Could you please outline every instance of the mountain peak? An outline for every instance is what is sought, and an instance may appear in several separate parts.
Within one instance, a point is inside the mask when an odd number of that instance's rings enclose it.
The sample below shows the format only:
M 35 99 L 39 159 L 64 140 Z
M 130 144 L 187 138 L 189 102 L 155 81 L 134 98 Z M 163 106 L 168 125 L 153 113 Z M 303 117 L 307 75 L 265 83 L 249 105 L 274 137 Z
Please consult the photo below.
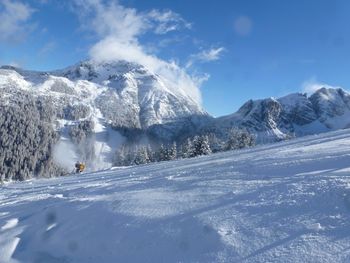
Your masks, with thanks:
M 0 65 L 0 69 L 11 70 L 15 70 L 15 71 L 19 69 L 19 68 L 14 66 L 8 65 L 2 65 L 1 67 Z
M 309 97 L 304 93 L 293 93 L 276 99 L 272 97 L 264 99 L 254 100 L 249 100 L 241 106 L 236 113 L 226 116 L 218 118 L 216 122 L 217 127 L 226 128 L 234 126 L 245 128 L 258 135 L 258 141 L 272 141 L 285 138 L 294 133 L 298 136 L 308 134 L 312 134 L 349 127 L 350 123 L 350 94 L 346 91 L 340 88 L 323 87 L 316 91 Z
M 111 62 L 100 62 L 92 60 L 86 60 L 78 63 L 72 66 L 70 66 L 61 70 L 56 70 L 50 73 L 54 75 L 62 76 L 68 78 L 72 80 L 82 79 L 97 82 L 101 82 L 110 79 L 114 75 L 122 75 L 129 72 L 135 72 L 146 73 L 147 71 L 143 66 L 135 63 L 129 62 L 123 60 Z
M 168 87 L 165 81 L 157 75 L 154 74 L 142 65 L 122 60 L 111 62 L 99 62 L 91 60 L 86 60 L 61 70 L 57 70 L 49 72 L 29 71 L 9 66 L 3 66 L 2 69 L 12 70 L 18 73 L 18 77 L 26 81 L 28 87 L 32 87 L 33 92 L 42 91 L 53 97 L 61 96 L 70 96 L 74 93 L 81 100 L 81 103 L 88 103 L 93 109 L 96 105 L 103 115 L 113 122 L 119 118 L 128 118 L 121 122 L 117 122 L 127 126 L 128 120 L 132 120 L 133 128 L 146 128 L 156 124 L 166 123 L 177 119 L 194 115 L 207 115 L 207 113 L 195 102 L 188 96 L 184 96 L 184 94 Z

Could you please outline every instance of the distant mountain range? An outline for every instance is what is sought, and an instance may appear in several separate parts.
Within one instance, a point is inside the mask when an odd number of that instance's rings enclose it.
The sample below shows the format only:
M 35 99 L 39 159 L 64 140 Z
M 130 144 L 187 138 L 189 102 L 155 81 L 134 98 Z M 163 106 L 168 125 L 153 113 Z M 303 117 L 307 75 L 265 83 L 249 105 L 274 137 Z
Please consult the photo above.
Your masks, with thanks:
M 306 94 L 298 93 L 291 94 L 277 99 L 273 98 L 269 98 L 260 100 L 250 100 L 243 105 L 236 113 L 215 119 L 215 125 L 221 129 L 228 128 L 232 126 L 244 127 L 257 135 L 258 141 L 263 142 L 280 140 L 292 136 L 301 136 L 320 133 L 350 127 L 350 94 L 343 89 L 321 88 L 310 96 Z
M 71 155 L 72 162 L 76 159 L 88 160 L 95 165 L 90 169 L 101 169 L 111 165 L 115 150 L 125 141 L 134 141 L 134 143 L 179 141 L 199 133 L 213 133 L 220 137 L 225 137 L 227 131 L 233 127 L 244 128 L 257 135 L 257 140 L 262 143 L 350 127 L 350 94 L 341 89 L 320 89 L 310 96 L 305 94 L 297 93 L 276 99 L 249 100 L 234 114 L 217 118 L 211 116 L 182 89 L 174 87 L 165 79 L 153 73 L 142 65 L 121 61 L 110 63 L 98 63 L 91 61 L 85 61 L 62 70 L 47 72 L 28 71 L 9 66 L 1 66 L 0 71 L 0 104 L 2 115 L 0 119 L 0 133 L 8 135 L 0 140 L 0 175 L 12 170 L 8 167 L 22 165 L 30 172 L 41 174 L 43 167 L 65 166 L 67 161 L 60 161 L 62 153 L 66 151 L 65 158 Z M 40 134 L 47 135 L 49 139 L 39 142 L 41 154 L 37 155 L 35 161 L 28 161 L 28 156 L 35 152 L 34 142 Z M 18 161 L 12 153 L 20 150 L 23 161 Z M 40 128 L 40 133 L 35 133 L 35 125 Z M 24 121 L 15 118 L 20 114 Z M 23 147 L 23 142 L 27 143 L 29 147 Z M 30 135 L 22 130 L 31 131 Z M 28 148 L 30 152 L 26 152 L 23 148 Z

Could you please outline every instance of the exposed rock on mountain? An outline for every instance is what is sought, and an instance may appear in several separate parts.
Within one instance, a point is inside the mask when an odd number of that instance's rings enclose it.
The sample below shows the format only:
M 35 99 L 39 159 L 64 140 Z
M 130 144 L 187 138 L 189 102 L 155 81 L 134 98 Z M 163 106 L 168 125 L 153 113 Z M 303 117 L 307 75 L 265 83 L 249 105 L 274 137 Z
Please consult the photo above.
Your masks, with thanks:
M 44 130 L 43 134 L 56 138 L 42 146 L 48 160 L 53 158 L 52 152 L 55 144 L 62 145 L 57 141 L 73 144 L 70 160 L 64 160 L 73 168 L 74 158 L 87 162 L 90 169 L 98 169 L 105 168 L 111 165 L 112 156 L 119 145 L 126 140 L 145 140 L 149 139 L 170 141 L 175 140 L 183 133 L 193 131 L 197 126 L 195 118 L 210 118 L 208 114 L 189 96 L 184 92 L 183 88 L 176 89 L 167 85 L 167 81 L 149 71 L 143 66 L 123 61 L 112 63 L 98 63 L 90 61 L 86 61 L 65 69 L 51 72 L 42 72 L 30 71 L 8 66 L 0 67 L 0 83 L 1 101 L 0 106 L 6 110 L 2 110 L 0 124 L 3 128 L 0 152 L 0 158 L 8 160 L 9 153 L 14 154 L 14 150 L 6 148 L 8 135 L 13 134 L 19 145 L 25 146 L 26 136 L 33 136 L 26 133 L 28 124 L 39 134 L 40 128 Z M 13 172 L 7 172 L 14 166 L 7 161 L 2 161 L 0 169 L 0 173 L 9 178 L 17 178 L 16 173 L 22 173 L 20 169 Z M 16 116 L 5 115 L 10 107 L 12 112 L 20 112 L 23 119 L 27 118 L 29 123 L 24 126 L 20 123 L 11 120 Z M 24 146 L 21 154 L 25 160 L 29 159 L 33 149 L 26 151 Z M 22 97 L 30 97 L 34 106 L 29 107 L 24 104 Z M 30 168 L 30 172 L 40 175 L 39 168 Z M 27 171 L 24 176 L 19 174 L 18 178 L 27 178 Z M 38 161 L 32 162 L 33 167 Z M 35 118 L 28 117 L 34 114 Z
M 244 128 L 257 135 L 257 142 L 261 143 L 285 139 L 290 137 L 323 132 L 350 127 L 350 94 L 341 89 L 320 89 L 309 97 L 305 94 L 296 93 L 280 98 L 270 98 L 259 100 L 249 100 L 236 113 L 215 119 L 206 113 L 197 102 L 188 95 L 183 87 L 175 87 L 165 79 L 153 73 L 141 65 L 120 61 L 112 63 L 99 63 L 91 61 L 86 61 L 65 69 L 49 72 L 28 71 L 8 66 L 0 67 L 0 105 L 1 109 L 0 122 L 1 131 L 0 148 L 0 176 L 8 178 L 24 179 L 34 175 L 42 175 L 42 169 L 47 169 L 52 174 L 62 173 L 59 167 L 65 167 L 66 171 L 73 167 L 76 160 L 86 161 L 88 169 L 93 170 L 109 167 L 112 163 L 114 154 L 118 147 L 127 140 L 135 143 L 184 141 L 188 136 L 210 133 L 224 138 L 232 127 Z
M 299 136 L 324 132 L 332 130 L 347 128 L 350 124 L 350 94 L 341 89 L 331 89 L 321 88 L 309 97 L 305 94 L 297 93 L 288 95 L 279 99 L 271 98 L 260 100 L 250 100 L 243 105 L 236 113 L 216 119 L 212 125 L 220 131 L 236 126 L 247 129 L 252 132 L 256 133 L 258 137 L 258 141 L 263 142 L 279 140 L 292 136 Z

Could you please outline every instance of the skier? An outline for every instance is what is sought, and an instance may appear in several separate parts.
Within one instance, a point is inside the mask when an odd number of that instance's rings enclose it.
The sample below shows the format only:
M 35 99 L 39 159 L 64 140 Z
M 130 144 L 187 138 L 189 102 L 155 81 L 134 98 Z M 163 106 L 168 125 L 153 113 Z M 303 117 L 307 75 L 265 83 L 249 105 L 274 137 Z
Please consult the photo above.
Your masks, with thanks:
M 82 162 L 81 164 L 79 161 L 75 164 L 76 171 L 75 169 L 76 173 L 80 173 L 83 172 L 84 168 L 85 170 L 85 166 Z

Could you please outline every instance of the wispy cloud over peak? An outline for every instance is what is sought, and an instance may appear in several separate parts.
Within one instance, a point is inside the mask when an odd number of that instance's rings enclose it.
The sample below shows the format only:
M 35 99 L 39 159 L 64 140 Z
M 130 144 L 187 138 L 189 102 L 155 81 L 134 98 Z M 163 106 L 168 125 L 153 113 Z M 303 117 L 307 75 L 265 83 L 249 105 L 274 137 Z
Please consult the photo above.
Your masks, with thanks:
M 147 16 L 149 20 L 154 22 L 155 24 L 155 28 L 154 32 L 157 34 L 165 34 L 169 32 L 179 30 L 184 28 L 185 29 L 190 29 L 192 28 L 192 24 L 188 22 L 184 19 L 178 14 L 170 10 L 168 10 L 164 12 L 159 11 L 159 10 L 154 9 L 148 13 Z
M 34 12 L 34 9 L 28 5 L 23 3 L 19 1 L 1 0 L 0 3 L 0 41 L 10 42 L 14 41 L 16 42 L 22 40 L 26 36 L 27 32 L 31 29 L 32 25 L 28 22 Z
M 212 48 L 207 50 L 203 50 L 200 52 L 196 54 L 191 55 L 186 65 L 187 68 L 191 67 L 194 63 L 199 62 L 209 62 L 213 61 L 218 60 L 220 59 L 221 55 L 225 50 L 225 48 L 223 47 L 220 47 L 216 48 Z
M 148 12 L 140 12 L 136 9 L 123 6 L 116 0 L 107 2 L 100 0 L 75 0 L 75 5 L 78 7 L 76 11 L 80 18 L 84 29 L 94 32 L 98 38 L 97 42 L 92 46 L 89 52 L 91 59 L 98 61 L 105 61 L 124 60 L 140 64 L 146 67 L 151 71 L 159 75 L 167 84 L 171 90 L 178 93 L 185 94 L 201 104 L 201 95 L 199 87 L 204 79 L 200 76 L 189 74 L 174 61 L 167 61 L 158 57 L 143 45 L 140 41 L 140 37 L 145 34 L 150 33 L 162 35 L 172 31 L 183 29 L 188 29 L 192 26 L 183 19 L 180 15 L 169 10 L 165 11 L 156 10 L 154 9 Z
M 137 39 L 141 35 L 146 33 L 165 34 L 172 31 L 191 28 L 191 24 L 189 23 L 178 14 L 170 10 L 163 11 L 155 9 L 148 12 L 138 12 L 136 9 L 123 6 L 117 0 L 106 2 L 99 0 L 75 0 L 75 3 L 78 8 L 77 12 L 84 23 L 83 22 L 83 27 L 88 30 L 91 30 L 101 36 L 112 35 L 123 41 L 132 41 Z M 90 22 L 86 23 L 85 22 L 90 20 Z
M 75 0 L 76 8 L 76 12 L 79 16 L 81 20 L 83 29 L 96 33 L 100 37 L 113 36 L 123 42 L 131 41 L 144 32 L 149 29 L 149 24 L 144 16 L 138 15 L 136 10 L 132 8 L 127 8 L 119 4 L 118 1 L 111 1 L 106 4 L 102 1 L 98 0 Z
M 321 82 L 317 81 L 318 80 L 314 77 L 302 83 L 302 91 L 308 94 L 311 94 L 322 88 L 331 88 L 336 89 L 340 88 L 344 89 L 343 88 L 339 86 L 335 86 L 331 85 Z

